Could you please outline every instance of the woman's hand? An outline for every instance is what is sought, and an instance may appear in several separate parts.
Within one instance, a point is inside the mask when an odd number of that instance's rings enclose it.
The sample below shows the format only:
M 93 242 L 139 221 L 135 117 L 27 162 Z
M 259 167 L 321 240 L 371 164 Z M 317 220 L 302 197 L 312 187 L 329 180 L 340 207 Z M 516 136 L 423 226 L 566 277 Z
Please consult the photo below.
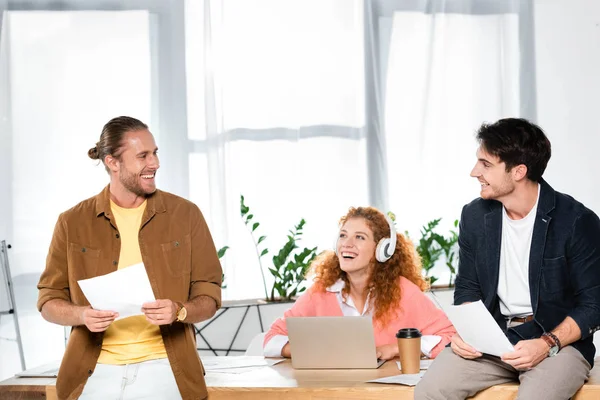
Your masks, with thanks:
M 394 344 L 389 344 L 377 347 L 376 350 L 377 357 L 378 359 L 387 360 L 393 359 L 394 357 L 398 356 L 399 352 L 397 343 L 392 343 Z
M 281 351 L 281 355 L 282 357 L 291 358 L 291 353 L 290 346 L 289 342 L 285 344 Z

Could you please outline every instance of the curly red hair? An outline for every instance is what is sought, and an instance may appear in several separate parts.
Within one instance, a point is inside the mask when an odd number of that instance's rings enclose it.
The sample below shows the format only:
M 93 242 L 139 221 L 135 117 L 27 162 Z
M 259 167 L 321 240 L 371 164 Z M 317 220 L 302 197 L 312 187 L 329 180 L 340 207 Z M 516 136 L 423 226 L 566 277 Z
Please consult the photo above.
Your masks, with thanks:
M 381 263 L 375 260 L 375 253 L 370 261 L 371 271 L 368 282 L 374 309 L 374 320 L 384 325 L 393 317 L 391 310 L 400 303 L 401 291 L 398 281 L 400 277 L 406 278 L 424 291 L 427 285 L 421 274 L 421 262 L 412 242 L 402 234 L 397 233 L 397 240 L 394 254 L 388 261 Z M 345 283 L 343 295 L 348 295 L 350 287 L 346 272 L 341 269 L 338 257 L 334 251 L 324 251 L 312 263 L 310 270 L 317 288 L 323 291 L 341 278 Z M 340 228 L 344 225 L 347 220 L 355 218 L 362 218 L 373 232 L 376 244 L 382 239 L 390 236 L 390 227 L 383 213 L 372 207 L 351 207 L 346 215 L 340 219 Z

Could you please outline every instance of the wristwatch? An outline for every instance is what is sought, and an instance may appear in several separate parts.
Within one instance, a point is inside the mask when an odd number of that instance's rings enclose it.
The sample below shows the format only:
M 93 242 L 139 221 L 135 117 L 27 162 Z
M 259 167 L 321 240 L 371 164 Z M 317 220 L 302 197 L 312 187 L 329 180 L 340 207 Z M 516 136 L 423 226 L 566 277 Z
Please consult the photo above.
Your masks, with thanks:
M 552 336 L 555 336 L 553 335 L 548 333 L 544 333 L 541 337 L 546 343 L 549 347 L 549 352 L 548 357 L 552 357 L 556 355 L 559 352 L 560 348 L 558 344 Z
M 176 303 L 178 307 L 176 313 L 176 321 L 181 322 L 183 322 L 187 316 L 187 310 L 181 302 L 176 302 Z

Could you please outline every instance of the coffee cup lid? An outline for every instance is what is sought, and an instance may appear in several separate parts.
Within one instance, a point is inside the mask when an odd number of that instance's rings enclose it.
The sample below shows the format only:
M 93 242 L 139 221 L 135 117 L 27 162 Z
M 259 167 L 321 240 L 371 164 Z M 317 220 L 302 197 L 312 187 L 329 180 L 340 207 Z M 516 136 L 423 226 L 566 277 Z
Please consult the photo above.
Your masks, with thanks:
M 402 328 L 404 329 L 400 329 L 396 334 L 396 338 L 417 338 L 422 336 L 421 332 L 416 328 Z

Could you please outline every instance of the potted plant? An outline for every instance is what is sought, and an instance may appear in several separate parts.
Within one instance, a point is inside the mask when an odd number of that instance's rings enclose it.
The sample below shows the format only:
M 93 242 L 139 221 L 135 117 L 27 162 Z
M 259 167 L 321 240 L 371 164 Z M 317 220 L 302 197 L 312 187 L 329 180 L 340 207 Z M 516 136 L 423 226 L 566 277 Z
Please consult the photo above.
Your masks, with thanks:
M 416 246 L 417 252 L 420 256 L 425 277 L 431 287 L 439 279 L 431 274 L 433 268 L 443 255 L 446 264 L 450 271 L 450 277 L 448 287 L 453 287 L 453 278 L 456 273 L 456 256 L 458 236 L 456 229 L 458 226 L 458 220 L 454 220 L 454 229 L 450 230 L 448 236 L 441 235 L 435 231 L 441 221 L 441 217 L 430 221 L 421 228 L 421 236 Z
M 298 243 L 301 239 L 306 221 L 303 219 L 289 231 L 288 239 L 281 249 L 272 257 L 272 267 L 267 268 L 275 280 L 274 281 L 269 294 L 267 287 L 262 260 L 263 256 L 267 255 L 269 251 L 263 243 L 267 239 L 263 234 L 256 239 L 255 232 L 260 225 L 255 219 L 249 208 L 244 202 L 243 194 L 240 198 L 240 208 L 241 216 L 249 230 L 255 246 L 265 293 L 265 300 L 270 302 L 279 301 L 289 301 L 306 289 L 303 285 L 305 275 L 312 260 L 316 257 L 317 251 L 317 247 L 300 249 Z

